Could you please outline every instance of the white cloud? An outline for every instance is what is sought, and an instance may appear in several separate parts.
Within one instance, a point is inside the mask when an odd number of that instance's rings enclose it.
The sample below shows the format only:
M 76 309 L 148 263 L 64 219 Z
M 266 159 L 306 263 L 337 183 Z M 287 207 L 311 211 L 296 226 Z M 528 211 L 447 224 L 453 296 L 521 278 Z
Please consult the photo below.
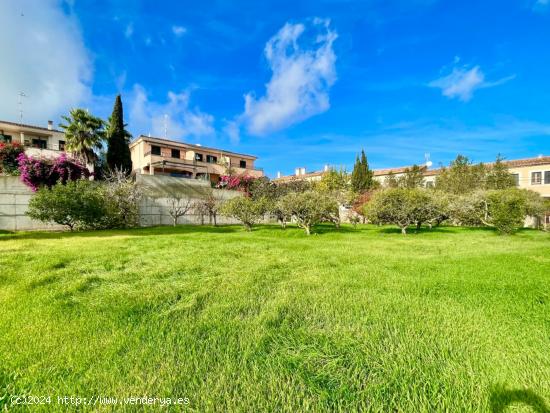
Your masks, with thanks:
M 0 25 L 2 32 L 0 39 L 0 48 L 3 62 L 0 66 L 0 89 L 2 97 L 0 101 L 0 119 L 18 120 L 18 94 L 21 90 L 29 97 L 23 98 L 24 122 L 42 124 L 46 124 L 46 119 L 54 119 L 62 113 L 66 113 L 70 107 L 77 105 L 91 96 L 89 83 L 91 79 L 90 60 L 79 29 L 78 23 L 74 17 L 64 13 L 59 1 L 47 0 L 37 2 L 29 0 L 19 1 L 0 1 Z
M 245 111 L 238 119 L 238 123 L 243 123 L 251 134 L 262 135 L 292 125 L 329 109 L 329 91 L 336 79 L 335 61 L 336 56 L 333 50 L 333 43 L 337 37 L 337 33 L 330 29 L 330 20 L 315 18 L 310 25 L 286 23 L 267 43 L 263 52 L 272 71 L 272 76 L 266 87 L 266 94 L 257 99 L 252 92 L 245 95 Z
M 174 25 L 173 27 L 172 25 L 172 31 L 173 33 L 176 37 L 180 37 L 184 35 L 187 31 L 186 27 Z
M 429 83 L 429 87 L 440 88 L 443 95 L 451 99 L 456 98 L 462 101 L 467 102 L 472 98 L 475 91 L 479 89 L 497 86 L 505 83 L 515 78 L 515 75 L 506 77 L 493 82 L 489 82 L 485 80 L 485 75 L 478 65 L 470 69 L 463 67 L 459 68 L 455 67 L 450 74 L 444 76 Z M 457 62 L 457 57 L 454 61 Z
M 125 37 L 129 39 L 130 38 L 131 38 L 134 32 L 134 28 L 133 23 L 128 23 L 126 27 L 124 33 Z
M 161 103 L 150 101 L 144 88 L 140 85 L 134 85 L 130 106 L 129 117 L 129 123 L 135 135 L 151 133 L 153 136 L 164 137 L 165 133 L 165 124 L 167 131 L 167 137 L 173 139 L 183 139 L 189 137 L 211 136 L 215 133 L 213 125 L 215 119 L 212 115 L 202 112 L 197 108 L 190 108 L 189 104 L 190 98 L 190 93 L 186 91 L 179 93 L 169 92 L 167 102 Z

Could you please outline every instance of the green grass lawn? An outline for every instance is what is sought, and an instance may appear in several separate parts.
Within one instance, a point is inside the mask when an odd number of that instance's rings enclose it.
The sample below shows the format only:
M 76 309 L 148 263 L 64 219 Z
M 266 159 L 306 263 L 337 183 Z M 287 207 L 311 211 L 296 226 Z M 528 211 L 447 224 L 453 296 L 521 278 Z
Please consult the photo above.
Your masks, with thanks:
M 138 396 L 188 398 L 187 411 L 313 411 L 428 411 L 522 411 L 547 412 L 550 405 L 550 235 L 526 229 L 511 237 L 498 236 L 492 230 L 444 228 L 402 236 L 397 229 L 366 226 L 356 230 L 346 226 L 338 232 L 322 226 L 309 238 L 296 228 L 261 227 L 247 234 L 237 226 L 160 228 L 79 233 L 25 233 L 0 235 L 0 398 L 0 408 L 11 409 L 9 395 L 108 397 Z M 68 407 L 52 401 L 52 405 L 32 406 L 32 411 L 66 411 Z M 96 405 L 95 411 L 136 411 L 137 407 Z

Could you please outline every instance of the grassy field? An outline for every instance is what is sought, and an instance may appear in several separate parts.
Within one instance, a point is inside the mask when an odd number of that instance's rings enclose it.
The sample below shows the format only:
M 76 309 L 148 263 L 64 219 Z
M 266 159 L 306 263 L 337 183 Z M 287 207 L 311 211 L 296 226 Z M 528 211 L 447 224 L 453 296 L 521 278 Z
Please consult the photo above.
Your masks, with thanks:
M 10 409 L 10 395 L 52 396 L 52 405 L 32 406 L 31 410 L 66 411 L 68 406 L 57 404 L 57 396 L 104 397 L 146 396 L 190 399 L 183 411 L 213 411 L 383 411 L 424 412 L 445 411 L 547 411 L 550 404 L 550 235 L 528 229 L 510 237 L 497 236 L 492 230 L 444 228 L 403 236 L 394 228 L 344 227 L 338 232 L 324 226 L 309 238 L 296 228 L 260 227 L 249 234 L 234 226 L 161 228 L 81 233 L 25 233 L 0 235 L 0 409 Z M 96 404 L 95 411 L 137 411 L 138 407 L 125 405 L 116 407 Z

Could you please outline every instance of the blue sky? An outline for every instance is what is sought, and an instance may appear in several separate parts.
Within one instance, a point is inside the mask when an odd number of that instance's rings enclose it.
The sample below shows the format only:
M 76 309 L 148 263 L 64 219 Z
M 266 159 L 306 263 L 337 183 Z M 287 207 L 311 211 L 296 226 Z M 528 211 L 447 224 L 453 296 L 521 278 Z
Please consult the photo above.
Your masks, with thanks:
M 268 176 L 291 173 L 299 165 L 315 171 L 326 163 L 351 169 L 356 153 L 364 147 L 372 167 L 388 167 L 424 162 L 426 152 L 435 164 L 447 163 L 460 152 L 477 161 L 490 161 L 499 153 L 509 159 L 550 153 L 550 0 L 469 1 L 406 0 L 339 1 L 232 1 L 218 2 L 79 0 L 67 2 L 51 0 L 8 0 L 0 3 L 0 22 L 4 28 L 0 43 L 6 63 L 0 69 L 0 119 L 18 120 L 17 93 L 24 90 L 23 107 L 25 122 L 45 124 L 48 119 L 56 120 L 71 107 L 82 106 L 103 117 L 109 116 L 115 95 L 121 92 L 131 133 L 163 136 L 166 124 L 169 138 L 257 155 Z

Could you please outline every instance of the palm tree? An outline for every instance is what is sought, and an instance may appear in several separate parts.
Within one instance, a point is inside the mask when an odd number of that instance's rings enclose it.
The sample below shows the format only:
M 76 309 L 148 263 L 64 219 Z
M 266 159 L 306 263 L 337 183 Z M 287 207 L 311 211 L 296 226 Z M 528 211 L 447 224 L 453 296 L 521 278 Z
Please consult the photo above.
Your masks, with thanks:
M 69 116 L 61 116 L 68 123 L 58 125 L 65 131 L 66 147 L 67 151 L 71 152 L 77 157 L 87 164 L 92 164 L 96 162 L 98 158 L 96 151 L 102 149 L 102 143 L 105 137 L 104 128 L 105 124 L 103 120 L 90 114 L 89 112 L 83 109 L 75 108 L 70 111 Z

